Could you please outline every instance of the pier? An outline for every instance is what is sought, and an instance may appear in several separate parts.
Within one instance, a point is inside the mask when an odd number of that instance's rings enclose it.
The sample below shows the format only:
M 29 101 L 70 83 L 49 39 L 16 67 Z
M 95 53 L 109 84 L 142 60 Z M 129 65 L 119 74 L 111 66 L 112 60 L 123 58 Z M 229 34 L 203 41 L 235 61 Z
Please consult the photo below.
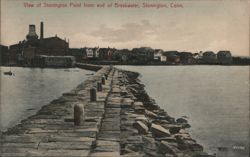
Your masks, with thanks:
M 176 119 L 168 115 L 168 113 L 160 108 L 148 95 L 144 89 L 144 85 L 138 80 L 139 73 L 121 70 L 110 66 L 98 66 L 81 64 L 79 63 L 77 67 L 98 71 L 83 83 L 79 85 L 73 90 L 64 94 L 56 100 L 51 101 L 48 105 L 44 106 L 34 115 L 24 120 L 19 124 L 9 129 L 1 135 L 1 141 L 0 145 L 1 157 L 35 157 L 57 157 L 116 157 L 120 156 L 125 157 L 180 157 L 197 156 L 208 157 L 203 151 L 203 147 L 194 140 L 191 137 L 187 130 L 190 126 L 185 118 Z

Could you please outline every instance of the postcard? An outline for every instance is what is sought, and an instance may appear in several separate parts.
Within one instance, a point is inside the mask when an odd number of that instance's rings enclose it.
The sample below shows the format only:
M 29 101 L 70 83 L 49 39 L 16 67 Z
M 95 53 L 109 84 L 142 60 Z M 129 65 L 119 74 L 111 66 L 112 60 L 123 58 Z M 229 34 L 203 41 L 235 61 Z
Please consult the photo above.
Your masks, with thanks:
M 95 157 L 209 157 L 249 157 L 249 119 L 250 82 L 249 11 L 249 0 L 1 0 L 0 29 L 0 73 L 0 129 L 1 135 L 0 156 L 40 156 Z

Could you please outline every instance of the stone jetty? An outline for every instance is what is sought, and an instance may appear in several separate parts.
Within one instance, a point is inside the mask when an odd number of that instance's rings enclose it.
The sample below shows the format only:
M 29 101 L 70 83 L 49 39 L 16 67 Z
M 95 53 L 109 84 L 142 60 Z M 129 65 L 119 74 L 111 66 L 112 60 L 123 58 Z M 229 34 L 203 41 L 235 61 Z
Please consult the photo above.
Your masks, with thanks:
M 148 95 L 144 89 L 144 86 L 138 78 L 139 74 L 134 72 L 126 71 L 107 66 L 104 66 L 92 76 L 85 81 L 73 90 L 63 95 L 42 108 L 34 115 L 24 120 L 18 125 L 1 134 L 0 156 L 3 157 L 96 157 L 190 157 L 203 157 L 208 156 L 203 151 L 203 147 L 191 138 L 187 130 L 190 126 L 185 118 L 176 119 L 170 116 L 155 103 Z M 98 67 L 92 69 L 98 70 Z

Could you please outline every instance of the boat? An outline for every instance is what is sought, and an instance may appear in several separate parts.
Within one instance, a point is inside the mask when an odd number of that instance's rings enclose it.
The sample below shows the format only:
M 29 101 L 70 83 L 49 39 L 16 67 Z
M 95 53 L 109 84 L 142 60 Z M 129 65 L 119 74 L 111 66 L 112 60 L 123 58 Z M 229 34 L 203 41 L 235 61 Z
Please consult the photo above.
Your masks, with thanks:
M 10 71 L 6 72 L 4 72 L 4 75 L 8 75 L 12 76 L 14 74 Z
M 11 76 L 15 74 L 11 71 L 11 67 L 10 66 L 10 70 L 6 72 L 4 72 L 4 75 L 8 75 Z

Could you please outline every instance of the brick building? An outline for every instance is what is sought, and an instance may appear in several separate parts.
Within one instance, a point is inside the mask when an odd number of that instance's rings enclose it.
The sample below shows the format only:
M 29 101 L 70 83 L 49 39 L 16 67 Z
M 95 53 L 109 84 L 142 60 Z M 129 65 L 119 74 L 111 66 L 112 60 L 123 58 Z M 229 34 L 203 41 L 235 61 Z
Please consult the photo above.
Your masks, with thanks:
M 0 45 L 0 65 L 5 65 L 8 61 L 9 56 L 8 55 L 8 47 L 3 45 Z
M 68 55 L 69 51 L 69 42 L 60 38 L 56 35 L 53 37 L 44 38 L 43 22 L 41 22 L 40 31 L 40 37 L 39 39 L 37 33 L 36 35 L 35 25 L 29 25 L 29 32 L 24 41 L 20 41 L 18 44 L 10 45 L 10 58 L 11 60 L 15 60 L 18 62 L 24 62 L 28 64 L 30 64 L 35 57 L 40 55 L 57 56 L 63 56 Z

